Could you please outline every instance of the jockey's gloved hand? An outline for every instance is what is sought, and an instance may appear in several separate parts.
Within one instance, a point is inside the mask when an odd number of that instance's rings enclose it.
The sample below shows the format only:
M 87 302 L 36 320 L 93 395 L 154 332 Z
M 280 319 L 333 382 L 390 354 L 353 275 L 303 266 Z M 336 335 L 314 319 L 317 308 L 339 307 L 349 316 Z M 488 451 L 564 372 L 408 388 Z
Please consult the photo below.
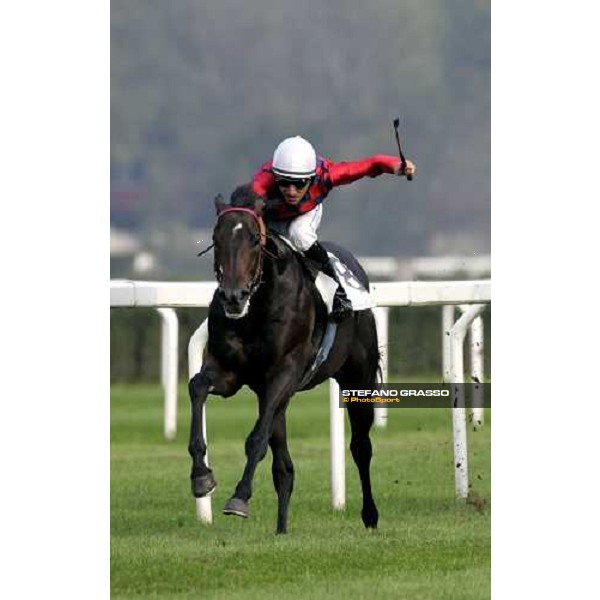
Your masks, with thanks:
M 414 175 L 416 171 L 416 168 L 413 162 L 407 159 L 404 168 L 402 162 L 400 162 L 394 171 L 394 174 L 399 176 Z

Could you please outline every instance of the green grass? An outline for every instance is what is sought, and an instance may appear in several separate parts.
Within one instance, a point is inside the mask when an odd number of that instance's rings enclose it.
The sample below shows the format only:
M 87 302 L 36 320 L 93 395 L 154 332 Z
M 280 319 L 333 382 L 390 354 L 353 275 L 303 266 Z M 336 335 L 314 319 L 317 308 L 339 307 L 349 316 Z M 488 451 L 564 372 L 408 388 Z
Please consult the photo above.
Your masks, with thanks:
M 373 431 L 374 458 L 372 464 L 373 489 L 380 516 L 378 531 L 365 531 L 360 518 L 361 497 L 357 473 L 348 451 L 346 455 L 347 506 L 344 512 L 334 512 L 330 505 L 328 386 L 294 397 L 288 412 L 288 439 L 296 474 L 287 536 L 275 536 L 276 498 L 270 475 L 270 452 L 257 471 L 248 520 L 220 514 L 244 468 L 244 441 L 255 419 L 256 400 L 246 391 L 229 400 L 211 397 L 208 403 L 209 456 L 219 485 L 213 495 L 214 524 L 209 527 L 196 521 L 189 483 L 190 460 L 186 452 L 189 415 L 186 388 L 181 386 L 177 441 L 165 442 L 162 433 L 162 394 L 159 386 L 113 386 L 111 396 L 111 589 L 113 598 L 196 598 L 211 599 L 308 598 L 481 599 L 490 597 L 490 414 L 487 410 L 485 428 L 469 435 L 469 471 L 477 505 L 456 503 L 454 496 L 450 411 L 437 409 L 390 409 L 387 429 Z

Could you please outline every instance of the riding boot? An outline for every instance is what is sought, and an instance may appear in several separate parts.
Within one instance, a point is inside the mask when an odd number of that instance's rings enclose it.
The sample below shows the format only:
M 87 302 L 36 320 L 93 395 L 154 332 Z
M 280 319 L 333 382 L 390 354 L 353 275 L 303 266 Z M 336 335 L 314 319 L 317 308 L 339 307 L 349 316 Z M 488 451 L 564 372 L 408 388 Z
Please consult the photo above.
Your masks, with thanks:
M 323 273 L 333 279 L 338 285 L 337 289 L 334 296 L 331 316 L 334 321 L 340 322 L 353 314 L 352 306 L 340 281 L 337 273 L 330 260 L 325 248 L 317 241 L 309 249 L 304 252 L 305 256 L 315 262 Z

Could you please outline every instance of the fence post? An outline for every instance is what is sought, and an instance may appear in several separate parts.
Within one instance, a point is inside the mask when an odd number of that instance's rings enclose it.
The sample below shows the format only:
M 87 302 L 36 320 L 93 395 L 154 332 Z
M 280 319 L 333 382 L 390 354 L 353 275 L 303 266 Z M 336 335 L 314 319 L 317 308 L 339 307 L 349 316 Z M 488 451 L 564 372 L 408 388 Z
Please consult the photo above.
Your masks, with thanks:
M 468 495 L 468 461 L 466 415 L 464 387 L 459 385 L 453 387 L 452 406 L 452 415 L 456 495 L 458 499 L 465 500 Z M 444 381 L 448 383 L 464 384 L 464 357 L 463 348 L 465 335 L 472 322 L 484 309 L 484 305 L 470 305 L 454 325 L 450 331 L 449 365 L 448 372 L 444 374 Z
M 188 374 L 190 379 L 201 370 L 204 348 L 208 340 L 208 319 L 205 319 L 200 326 L 194 333 L 190 339 L 188 346 Z M 198 519 L 205 523 L 212 524 L 212 504 L 210 495 L 203 498 L 196 498 L 196 515 Z M 202 410 L 202 428 L 203 436 L 207 444 L 206 421 L 206 403 Z M 205 463 L 209 467 L 208 454 L 208 449 L 205 456 Z
M 381 383 L 388 383 L 388 350 L 389 328 L 389 307 L 377 307 L 373 309 L 376 324 L 378 343 L 378 349 L 380 353 Z M 375 407 L 374 426 L 381 428 L 387 426 L 388 412 L 388 407 Z
M 469 337 L 471 357 L 471 379 L 473 383 L 472 410 L 472 421 L 475 429 L 480 428 L 484 422 L 484 390 L 483 386 L 484 378 L 484 330 L 482 317 L 479 316 L 474 319 L 469 331 Z
M 177 428 L 177 397 L 178 375 L 178 320 L 175 310 L 171 308 L 156 308 L 161 318 L 161 382 L 164 392 L 164 435 L 167 440 L 175 440 Z
M 340 390 L 337 382 L 332 377 L 329 381 L 330 389 L 330 446 L 331 468 L 332 505 L 335 510 L 342 510 L 345 506 L 345 435 L 344 430 L 345 426 L 344 415 L 345 409 L 339 406 L 339 394 Z
M 454 324 L 455 316 L 455 305 L 442 305 L 442 371 L 445 382 L 449 376 L 450 360 L 450 332 Z

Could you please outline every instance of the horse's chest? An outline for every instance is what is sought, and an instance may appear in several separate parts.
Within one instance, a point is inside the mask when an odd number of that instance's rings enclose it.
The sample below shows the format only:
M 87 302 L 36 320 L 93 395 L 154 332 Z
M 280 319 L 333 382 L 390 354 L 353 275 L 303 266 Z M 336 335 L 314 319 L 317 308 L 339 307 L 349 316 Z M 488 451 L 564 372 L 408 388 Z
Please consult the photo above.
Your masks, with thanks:
M 260 343 L 254 340 L 245 339 L 233 333 L 228 333 L 221 338 L 220 342 L 215 349 L 219 359 L 222 364 L 233 370 L 247 368 L 259 363 L 262 358 L 262 351 Z

